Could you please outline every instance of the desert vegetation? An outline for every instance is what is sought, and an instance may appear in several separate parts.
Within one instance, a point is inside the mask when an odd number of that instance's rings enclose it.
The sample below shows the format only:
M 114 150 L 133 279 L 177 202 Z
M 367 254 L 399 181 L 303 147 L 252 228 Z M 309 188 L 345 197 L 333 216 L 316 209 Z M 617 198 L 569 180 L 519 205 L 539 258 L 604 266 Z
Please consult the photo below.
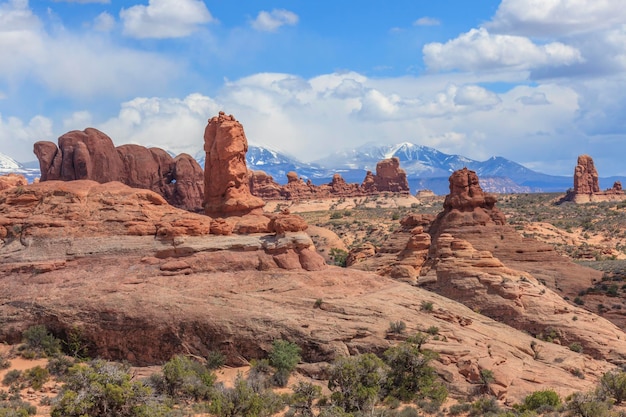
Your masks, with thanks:
M 327 366 L 327 381 L 293 376 L 301 359 L 298 344 L 283 340 L 275 340 L 267 358 L 254 359 L 249 370 L 238 372 L 233 382 L 221 381 L 216 373 L 223 364 L 223 356 L 213 351 L 207 358 L 176 355 L 147 377 L 137 377 L 135 369 L 124 363 L 73 357 L 60 350 L 40 351 L 48 363 L 43 367 L 38 365 L 23 371 L 11 369 L 11 360 L 33 349 L 33 335 L 56 346 L 68 346 L 50 334 L 44 326 L 37 326 L 24 332 L 24 342 L 2 355 L 0 363 L 9 371 L 4 373 L 0 390 L 0 417 L 48 415 L 55 417 L 119 416 L 124 417 L 171 416 L 264 417 L 279 414 L 291 417 L 335 417 L 366 416 L 417 417 L 422 415 L 515 416 L 561 415 L 588 417 L 622 416 L 621 405 L 626 399 L 626 372 L 617 369 L 604 374 L 594 391 L 576 393 L 563 399 L 551 388 L 529 393 L 520 403 L 505 407 L 490 394 L 489 386 L 493 381 L 492 371 L 484 369 L 473 396 L 450 398 L 446 384 L 431 364 L 438 354 L 422 347 L 429 336 L 422 333 L 407 337 L 378 356 L 370 353 L 342 357 Z M 38 405 L 23 399 L 25 392 L 40 392 Z M 50 389 L 51 384 L 58 388 Z

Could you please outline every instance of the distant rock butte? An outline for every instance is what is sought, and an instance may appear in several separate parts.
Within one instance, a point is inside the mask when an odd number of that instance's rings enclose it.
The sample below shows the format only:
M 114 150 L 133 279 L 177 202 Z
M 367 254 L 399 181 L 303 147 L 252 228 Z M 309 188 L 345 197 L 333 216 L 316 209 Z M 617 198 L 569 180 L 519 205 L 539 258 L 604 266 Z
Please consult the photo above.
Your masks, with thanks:
M 118 181 L 135 188 L 149 189 L 161 195 L 172 205 L 191 211 L 198 212 L 202 210 L 203 196 L 203 175 L 201 167 L 190 155 L 182 154 L 173 158 L 164 150 L 157 148 L 147 148 L 137 145 L 123 145 L 116 148 L 109 137 L 98 129 L 88 128 L 83 131 L 71 131 L 58 138 L 58 146 L 52 142 L 42 141 L 35 143 L 34 150 L 40 164 L 42 182 L 54 180 L 71 181 L 84 179 L 104 183 L 112 181 Z
M 250 188 L 253 194 L 267 200 L 299 200 L 340 197 L 353 197 L 373 195 L 384 193 L 410 194 L 410 190 L 406 174 L 400 167 L 399 158 L 384 159 L 378 162 L 376 168 L 376 174 L 368 171 L 362 184 L 348 183 L 337 172 L 330 183 L 317 186 L 309 180 L 305 181 L 300 178 L 296 172 L 287 173 L 287 184 L 282 186 L 274 181 L 273 177 L 262 171 L 250 171 L 249 179 Z
M 590 155 L 580 155 L 577 160 L 577 164 L 574 171 L 574 185 L 573 189 L 569 190 L 561 202 L 570 201 L 577 203 L 599 202 L 606 201 L 620 201 L 626 199 L 626 195 L 623 190 L 621 182 L 618 181 L 614 183 L 613 187 L 603 191 L 600 190 L 599 183 L 599 176 L 593 160 Z

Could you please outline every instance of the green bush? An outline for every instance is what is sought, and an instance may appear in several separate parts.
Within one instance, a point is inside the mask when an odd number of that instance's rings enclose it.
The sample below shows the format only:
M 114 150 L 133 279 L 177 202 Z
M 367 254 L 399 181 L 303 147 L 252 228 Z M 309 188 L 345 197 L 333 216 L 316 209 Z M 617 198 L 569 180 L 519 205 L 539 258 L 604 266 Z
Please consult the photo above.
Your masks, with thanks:
M 294 408 L 297 416 L 309 417 L 313 417 L 313 402 L 321 397 L 321 387 L 308 382 L 300 381 L 292 387 L 293 393 L 291 400 L 291 404 Z
M 500 408 L 497 402 L 494 398 L 490 397 L 484 397 L 486 398 L 481 398 L 476 401 L 472 403 L 471 408 L 468 415 L 471 417 L 477 416 L 481 416 L 496 415 L 500 412 Z
M 569 344 L 569 349 L 574 352 L 578 353 L 582 353 L 583 352 L 583 348 L 581 344 L 577 342 L 576 342 Z
M 0 417 L 27 417 L 31 415 L 35 415 L 37 411 L 36 407 L 27 402 L 20 400 L 3 401 L 0 401 Z
M 610 397 L 614 399 L 616 404 L 621 404 L 626 398 L 626 372 L 620 371 L 610 371 L 603 375 L 600 381 L 600 388 L 601 392 Z
M 11 363 L 9 359 L 4 356 L 5 355 L 0 354 L 0 370 L 8 369 L 10 367 Z
M 37 365 L 36 367 L 26 370 L 23 375 L 24 379 L 29 386 L 36 390 L 40 390 L 43 386 L 49 379 L 50 374 L 49 374 L 48 370 Z
M 431 351 L 422 352 L 417 344 L 409 342 L 404 342 L 388 349 L 383 356 L 388 368 L 385 385 L 387 395 L 392 396 L 404 401 L 410 401 L 419 397 L 424 398 L 428 396 L 429 391 L 433 389 L 433 386 L 436 379 L 436 374 L 433 368 L 429 364 L 430 360 L 436 356 Z
M 549 407 L 556 408 L 561 404 L 561 400 L 558 394 L 553 390 L 544 390 L 540 391 L 536 391 L 526 396 L 523 402 L 522 406 L 522 410 L 537 410 L 541 408 Z
M 329 368 L 329 375 L 328 388 L 332 391 L 331 398 L 333 404 L 338 406 L 347 412 L 354 412 L 359 411 L 366 412 L 372 409 L 377 402 L 383 385 L 386 381 L 387 375 L 384 362 L 373 354 L 369 353 L 351 357 L 340 358 Z
M 162 369 L 166 393 L 171 397 L 175 399 L 189 399 L 197 401 L 209 399 L 216 377 L 208 368 L 197 361 L 185 356 L 178 355 L 163 365 Z
M 37 325 L 31 327 L 25 331 L 22 336 L 23 340 L 23 345 L 21 346 L 22 356 L 27 358 L 46 357 L 52 357 L 61 353 L 61 342 L 50 333 L 44 325 Z
M 275 340 L 272 345 L 272 349 L 269 355 L 269 362 L 276 370 L 274 377 L 275 384 L 281 387 L 286 386 L 289 377 L 301 359 L 300 353 L 301 351 L 300 347 L 294 343 L 283 340 Z
M 51 358 L 46 366 L 46 368 L 51 375 L 58 377 L 65 375 L 68 371 L 70 367 L 75 363 L 70 359 L 64 356 L 57 356 L 52 358 Z
M 406 330 L 406 323 L 403 321 L 397 321 L 393 322 L 390 322 L 388 333 L 401 334 Z
M 347 260 L 349 253 L 346 251 L 342 249 L 336 248 L 331 248 L 329 252 L 329 255 L 333 261 L 334 265 L 342 267 L 346 267 L 347 265 Z
M 252 417 L 267 417 L 276 413 L 284 408 L 284 403 L 281 398 L 270 390 L 266 390 L 260 393 L 255 391 L 240 373 L 235 380 L 233 388 L 219 387 L 214 392 L 209 407 L 209 411 L 218 417 L 233 417 L 237 416 Z
M 22 374 L 23 373 L 19 370 L 15 369 L 8 371 L 5 375 L 2 381 L 2 384 L 6 386 L 10 386 L 20 381 Z
M 570 396 L 566 404 L 566 408 L 571 416 L 590 417 L 604 417 L 609 415 L 609 404 L 605 401 L 600 400 L 594 391 L 589 393 L 576 393 Z
M 150 412 L 149 399 L 152 391 L 140 382 L 132 382 L 128 366 L 101 360 L 97 360 L 87 364 L 77 364 L 71 367 L 65 379 L 65 384 L 59 396 L 58 403 L 52 408 L 51 417 L 83 417 L 87 416 L 118 417 L 147 417 Z

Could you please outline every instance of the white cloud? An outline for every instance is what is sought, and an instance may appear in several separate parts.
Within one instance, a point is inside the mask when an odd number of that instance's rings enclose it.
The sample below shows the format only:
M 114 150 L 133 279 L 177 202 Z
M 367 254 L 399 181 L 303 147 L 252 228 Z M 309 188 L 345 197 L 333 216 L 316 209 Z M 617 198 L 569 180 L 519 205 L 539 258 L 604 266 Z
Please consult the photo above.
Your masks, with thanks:
M 110 4 L 110 0 L 55 0 L 53 1 L 58 2 L 77 3 L 84 4 L 95 3 L 106 4 Z
M 68 131 L 75 130 L 83 130 L 87 128 L 92 126 L 93 121 L 93 117 L 91 113 L 87 111 L 78 111 L 73 113 L 72 113 L 70 117 L 64 119 L 63 124 L 64 130 Z
M 438 26 L 442 23 L 438 19 L 430 17 L 422 17 L 418 19 L 412 24 L 415 26 Z
M 203 148 L 203 139 L 204 129 L 209 118 L 217 114 L 222 108 L 211 98 L 197 94 L 191 94 L 183 99 L 163 98 L 137 98 L 122 104 L 121 110 L 116 117 L 95 126 L 109 135 L 117 145 L 128 143 L 135 143 L 147 146 L 156 146 L 177 153 L 189 153 L 193 155 Z
M 546 97 L 545 93 L 538 92 L 534 92 L 530 95 L 518 97 L 517 101 L 527 106 L 534 105 L 545 105 L 550 104 Z
M 293 26 L 297 24 L 299 20 L 299 16 L 290 11 L 282 9 L 275 9 L 270 12 L 264 11 L 259 12 L 255 20 L 251 21 L 251 26 L 255 29 L 259 31 L 274 32 L 283 26 L 288 25 Z
M 457 69 L 466 71 L 504 69 L 524 70 L 545 67 L 566 66 L 584 61 L 579 50 L 559 42 L 554 42 L 542 45 L 537 45 L 527 38 L 518 36 L 490 34 L 484 27 L 479 29 L 472 29 L 456 38 L 445 43 L 430 43 L 423 47 L 424 61 L 430 70 L 448 70 Z
M 153 38 L 160 39 L 186 37 L 193 33 L 199 26 L 207 23 L 214 22 L 214 19 L 203 1 L 199 0 L 149 0 L 148 6 L 138 5 L 120 11 L 120 17 L 123 23 L 123 34 L 138 38 Z
M 626 8 L 621 0 L 502 0 L 500 5 L 492 21 L 486 24 L 486 27 L 495 32 L 524 35 L 536 37 L 541 36 L 565 36 L 573 34 L 607 29 L 615 25 L 622 25 L 626 20 Z
M 58 31 L 53 34 L 45 33 L 42 22 L 29 9 L 26 1 L 14 0 L 10 3 L 0 4 L 0 80 L 5 80 L 9 86 L 8 90 L 18 90 L 22 85 L 42 86 L 49 92 L 65 97 L 92 97 L 98 94 L 111 97 L 140 93 L 144 88 L 154 90 L 154 86 L 167 85 L 169 81 L 176 78 L 180 68 L 178 64 L 170 61 L 154 53 L 143 52 L 122 47 L 111 43 L 108 39 L 89 34 L 75 35 L 66 31 Z
M 45 117 L 39 115 L 34 117 L 26 123 L 17 117 L 9 117 L 5 119 L 0 114 L 0 152 L 12 157 L 21 162 L 28 162 L 36 159 L 32 151 L 34 143 L 41 140 L 49 140 L 52 136 L 52 121 Z
M 95 18 L 93 26 L 95 30 L 103 32 L 107 32 L 111 31 L 114 27 L 116 22 L 114 17 L 110 14 L 106 12 L 102 12 Z

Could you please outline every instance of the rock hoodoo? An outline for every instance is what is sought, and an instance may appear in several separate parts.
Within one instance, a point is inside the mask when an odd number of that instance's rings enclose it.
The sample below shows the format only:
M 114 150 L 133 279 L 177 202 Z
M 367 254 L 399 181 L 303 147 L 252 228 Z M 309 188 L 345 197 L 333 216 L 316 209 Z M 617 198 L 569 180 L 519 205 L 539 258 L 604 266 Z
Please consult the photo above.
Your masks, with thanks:
M 404 193 L 409 191 L 409 187 L 406 172 L 400 168 L 400 163 L 399 158 L 394 157 L 389 159 L 385 159 L 377 163 L 375 176 L 369 170 L 362 184 L 362 187 L 365 192 L 385 192 Z
M 210 119 L 204 133 L 204 149 L 206 153 L 204 178 L 205 196 L 205 212 L 211 216 L 217 216 L 242 215 L 263 207 L 264 203 L 261 199 L 251 194 L 245 157 L 248 148 L 248 144 L 243 127 L 233 116 L 220 111 L 219 115 Z
M 617 201 L 626 199 L 626 196 L 622 188 L 621 182 L 618 181 L 614 183 L 613 187 L 601 192 L 599 184 L 599 176 L 592 157 L 588 155 L 580 155 L 577 160 L 577 164 L 574 171 L 574 185 L 573 189 L 569 190 L 561 202 L 570 201 L 577 203 L 597 202 L 606 201 Z
M 123 145 L 116 148 L 111 138 L 97 129 L 88 128 L 83 131 L 71 131 L 58 138 L 58 146 L 52 142 L 42 141 L 35 143 L 34 150 L 40 164 L 42 182 L 54 180 L 70 181 L 77 180 L 91 180 L 101 183 L 118 181 L 134 188 L 141 188 L 151 190 L 161 195 L 172 205 L 191 211 L 201 211 L 203 199 L 203 175 L 201 167 L 190 155 L 182 154 L 173 159 L 165 150 L 157 148 L 147 148 L 137 145 Z

